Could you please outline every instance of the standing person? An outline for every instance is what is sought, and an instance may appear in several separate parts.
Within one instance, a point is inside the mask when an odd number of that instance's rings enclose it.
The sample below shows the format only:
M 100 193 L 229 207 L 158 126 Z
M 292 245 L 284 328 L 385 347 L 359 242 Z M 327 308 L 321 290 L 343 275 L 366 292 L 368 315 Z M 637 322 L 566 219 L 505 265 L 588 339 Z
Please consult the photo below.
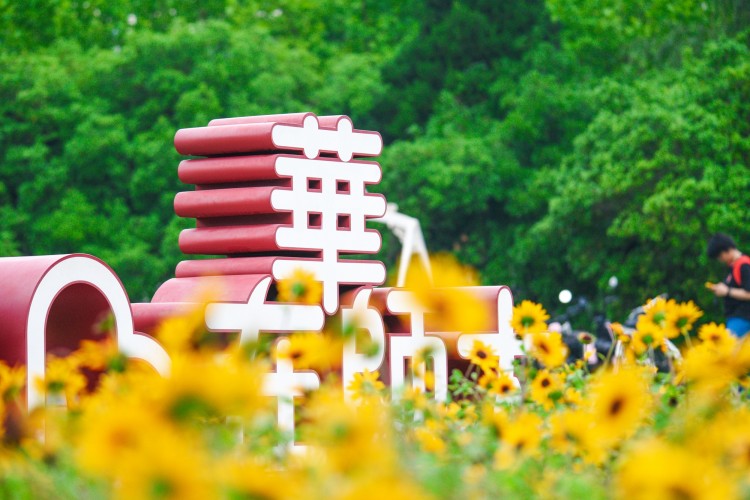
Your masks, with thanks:
M 735 336 L 742 337 L 750 331 L 750 258 L 740 251 L 731 237 L 725 234 L 717 233 L 710 238 L 707 245 L 708 256 L 721 262 L 731 269 L 724 282 L 713 284 L 707 283 L 707 287 L 711 289 L 716 296 L 724 298 L 724 309 L 727 327 Z

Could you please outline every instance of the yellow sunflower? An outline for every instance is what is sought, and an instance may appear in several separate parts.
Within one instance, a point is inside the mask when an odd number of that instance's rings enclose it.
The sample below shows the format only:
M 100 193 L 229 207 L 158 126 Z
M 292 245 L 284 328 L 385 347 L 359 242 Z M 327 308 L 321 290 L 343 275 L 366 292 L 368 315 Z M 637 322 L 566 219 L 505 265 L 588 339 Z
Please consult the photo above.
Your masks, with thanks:
M 735 408 L 725 408 L 707 420 L 702 419 L 694 425 L 697 431 L 688 434 L 688 440 L 685 444 L 692 451 L 698 454 L 715 457 L 727 464 L 733 471 L 745 475 L 750 468 L 750 409 L 745 407 Z
M 489 394 L 503 397 L 511 395 L 517 388 L 512 378 L 506 372 L 501 372 L 497 377 L 488 384 L 487 388 Z
M 354 473 L 391 467 L 396 463 L 395 450 L 390 446 L 387 408 L 373 399 L 368 400 L 374 404 L 351 405 L 345 401 L 339 388 L 334 384 L 329 384 L 314 392 L 306 402 L 302 414 L 302 422 L 300 432 L 306 442 L 325 453 L 325 455 L 314 455 L 310 458 L 320 457 L 325 459 L 324 470 L 329 471 L 339 477 L 347 477 Z
M 38 378 L 34 381 L 38 390 L 46 395 L 55 397 L 64 398 L 69 408 L 77 405 L 79 396 L 86 386 L 86 379 L 79 371 L 76 359 L 72 356 L 61 358 L 51 355 L 47 359 L 45 375 L 44 378 Z
M 513 317 L 511 322 L 511 326 L 518 335 L 523 335 L 540 333 L 546 331 L 547 327 L 546 321 L 550 318 L 546 311 L 541 305 L 528 300 L 524 300 L 518 305 L 513 308 Z
M 447 446 L 445 442 L 436 430 L 424 426 L 414 429 L 414 435 L 415 439 L 419 444 L 421 449 L 427 452 L 438 456 L 443 454 L 446 450 Z
M 721 390 L 729 386 L 736 378 L 737 373 L 733 353 L 729 351 L 717 349 L 711 341 L 707 341 L 695 346 L 687 351 L 681 364 L 679 374 L 680 378 L 689 383 L 694 383 L 702 390 Z
M 547 368 L 556 368 L 564 363 L 568 354 L 568 350 L 562 339 L 561 333 L 555 332 L 545 332 L 534 334 L 531 338 L 531 345 L 530 354 Z
M 708 343 L 718 350 L 726 352 L 734 348 L 736 344 L 736 339 L 723 324 L 718 324 L 712 322 L 702 326 L 699 331 L 699 337 L 703 342 Z
M 160 322 L 156 329 L 155 336 L 166 349 L 171 353 L 180 352 L 193 349 L 198 346 L 206 335 L 205 318 L 205 309 L 203 306 L 192 307 L 183 314 L 179 314 L 168 318 Z
M 647 414 L 652 402 L 646 370 L 636 366 L 621 367 L 618 371 L 608 371 L 600 374 L 592 383 L 590 400 L 592 415 L 596 424 L 594 430 L 597 437 L 605 443 L 616 444 L 620 440 L 633 434 L 637 429 Z
M 530 398 L 535 402 L 541 405 L 546 409 L 550 409 L 554 406 L 555 402 L 563 396 L 563 385 L 559 375 L 551 372 L 547 369 L 538 371 L 531 384 Z
M 289 276 L 279 281 L 277 285 L 278 291 L 278 300 L 282 302 L 288 302 L 308 304 L 320 304 L 322 296 L 322 283 L 316 280 L 314 274 L 301 268 L 297 268 Z
M 499 358 L 493 351 L 491 347 L 480 341 L 475 340 L 472 346 L 472 349 L 469 356 L 470 362 L 479 367 L 484 371 L 489 371 L 497 368 L 499 364 Z
M 495 455 L 495 467 L 501 469 L 507 469 L 521 464 L 523 458 L 537 455 L 542 433 L 541 431 L 543 422 L 541 418 L 537 415 L 532 413 L 521 413 L 512 421 L 506 425 L 501 436 L 501 443 Z
M 163 415 L 175 422 L 181 423 L 210 418 L 231 416 L 244 417 L 255 414 L 267 401 L 262 395 L 259 384 L 249 384 L 247 380 L 260 380 L 265 367 L 260 364 L 241 362 L 229 357 L 218 357 L 198 354 L 186 355 L 173 358 L 170 375 L 164 378 L 156 377 L 149 386 L 150 395 L 157 401 Z
M 379 372 L 366 369 L 362 372 L 355 373 L 353 378 L 347 387 L 347 390 L 352 391 L 352 399 L 365 399 L 371 396 L 376 395 L 386 387 L 383 382 L 379 380 Z
M 563 399 L 565 403 L 574 406 L 581 407 L 584 403 L 584 399 L 582 395 L 579 391 L 572 387 L 568 387 L 564 393 Z
M 127 359 L 123 353 L 121 353 L 114 338 L 109 337 L 102 341 L 83 340 L 78 350 L 73 355 L 77 360 L 80 366 L 96 371 L 124 371 L 127 364 Z
M 222 483 L 226 485 L 229 492 L 228 498 L 280 500 L 286 498 L 299 498 L 304 496 L 304 490 L 300 480 L 295 474 L 288 473 L 255 457 L 231 455 L 216 465 L 215 470 Z
M 494 404 L 485 404 L 482 409 L 482 422 L 486 425 L 494 432 L 497 437 L 501 438 L 505 433 L 510 422 L 510 417 L 505 408 L 495 406 Z
M 630 343 L 632 339 L 630 335 L 626 333 L 622 324 L 617 322 L 611 323 L 610 327 L 615 338 L 624 345 L 626 345 Z
M 430 262 L 431 272 L 428 274 L 417 257 L 411 262 L 415 265 L 410 266 L 406 282 L 406 288 L 451 287 L 459 287 L 476 286 L 480 284 L 480 280 L 476 270 L 459 262 L 453 254 L 447 253 L 438 253 L 430 256 Z
M 637 323 L 636 328 L 628 345 L 638 356 L 644 353 L 650 349 L 659 349 L 664 346 L 665 336 L 665 330 L 652 322 L 647 320 L 643 321 L 640 318 Z
M 694 447 L 701 451 L 707 448 L 707 452 L 716 454 L 724 458 L 732 468 L 741 473 L 746 473 L 750 468 L 750 409 L 745 407 L 723 412 L 708 423 L 707 432 L 698 432 L 692 437 L 699 443 L 694 443 Z
M 142 447 L 144 441 L 152 439 L 154 434 L 162 434 L 168 432 L 174 432 L 174 428 L 167 423 L 159 414 L 142 402 L 132 397 L 119 397 L 116 404 L 101 398 L 95 398 L 89 401 L 82 416 L 81 431 L 76 440 L 75 457 L 77 463 L 84 471 L 109 478 L 115 476 L 123 461 L 127 459 L 127 455 L 135 453 Z
M 487 304 L 466 287 L 478 286 L 479 280 L 475 270 L 458 262 L 454 256 L 449 254 L 439 254 L 430 258 L 432 274 L 427 274 L 421 266 L 416 266 L 414 271 L 408 275 L 405 288 L 411 292 L 418 303 L 429 312 L 425 317 L 426 327 L 429 331 L 462 332 L 480 332 L 488 329 L 490 312 Z
M 672 332 L 676 331 L 680 334 L 685 335 L 691 330 L 694 324 L 699 318 L 703 316 L 703 312 L 697 307 L 693 301 L 689 301 L 685 303 L 674 304 L 671 315 L 667 315 L 667 321 L 669 324 L 667 330 L 668 332 Z
M 671 338 L 678 336 L 680 332 L 675 325 L 675 309 L 677 305 L 673 299 L 668 301 L 663 298 L 659 297 L 648 302 L 644 307 L 645 313 L 638 318 L 638 324 L 643 326 L 644 328 L 648 325 L 655 327 L 662 330 L 662 335 Z
M 744 374 L 750 372 L 750 337 L 746 336 L 737 341 L 736 347 L 734 350 L 733 363 L 738 372 Z
M 218 496 L 214 477 L 209 466 L 210 460 L 204 448 L 174 432 L 149 433 L 149 439 L 139 441 L 137 449 L 124 457 L 116 471 L 116 478 L 114 482 L 116 498 L 177 498 L 186 500 L 212 498 Z
M 341 355 L 341 346 L 337 343 L 333 342 L 327 335 L 313 332 L 297 332 L 288 337 L 289 342 L 278 345 L 276 349 L 276 356 L 281 359 L 286 359 L 291 360 L 295 369 L 309 369 L 328 370 L 336 366 L 340 363 Z
M 624 458 L 618 467 L 615 485 L 618 498 L 627 499 L 727 499 L 736 498 L 735 482 L 726 476 L 725 472 L 707 455 L 692 452 L 686 448 L 663 442 L 653 438 L 634 447 Z
M 0 395 L 3 401 L 8 402 L 17 398 L 21 393 L 26 384 L 26 368 L 23 366 L 14 367 L 12 368 L 3 362 L 0 362 Z
M 602 462 L 606 456 L 605 451 L 593 432 L 594 423 L 591 413 L 581 410 L 567 410 L 553 415 L 549 418 L 550 432 L 549 444 L 552 450 L 566 455 L 582 457 L 586 462 L 598 464 Z
M 478 385 L 483 388 L 487 388 L 498 378 L 500 371 L 498 367 L 492 367 L 483 371 L 477 382 Z

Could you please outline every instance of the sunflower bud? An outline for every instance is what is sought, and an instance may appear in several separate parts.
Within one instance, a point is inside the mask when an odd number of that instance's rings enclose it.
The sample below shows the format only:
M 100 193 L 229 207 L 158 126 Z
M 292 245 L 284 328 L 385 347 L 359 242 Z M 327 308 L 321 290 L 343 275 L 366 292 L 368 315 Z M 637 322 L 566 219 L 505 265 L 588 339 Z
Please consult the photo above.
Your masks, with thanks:
M 579 342 L 584 345 L 588 345 L 594 342 L 595 341 L 595 337 L 591 334 L 587 332 L 580 332 L 577 337 Z

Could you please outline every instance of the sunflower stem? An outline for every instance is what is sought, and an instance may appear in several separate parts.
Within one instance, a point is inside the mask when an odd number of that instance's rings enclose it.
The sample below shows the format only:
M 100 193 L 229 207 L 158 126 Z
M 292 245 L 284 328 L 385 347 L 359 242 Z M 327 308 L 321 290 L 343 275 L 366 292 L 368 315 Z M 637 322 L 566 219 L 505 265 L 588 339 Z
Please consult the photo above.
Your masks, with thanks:
M 611 357 L 613 356 L 615 347 L 616 347 L 616 342 L 612 342 L 608 350 L 607 355 L 605 359 L 603 364 L 603 368 L 607 368 L 609 365 L 611 361 Z
M 690 350 L 691 348 L 692 350 L 692 342 L 690 337 L 689 332 L 685 331 L 687 332 L 683 332 L 683 336 L 685 339 L 686 344 Z

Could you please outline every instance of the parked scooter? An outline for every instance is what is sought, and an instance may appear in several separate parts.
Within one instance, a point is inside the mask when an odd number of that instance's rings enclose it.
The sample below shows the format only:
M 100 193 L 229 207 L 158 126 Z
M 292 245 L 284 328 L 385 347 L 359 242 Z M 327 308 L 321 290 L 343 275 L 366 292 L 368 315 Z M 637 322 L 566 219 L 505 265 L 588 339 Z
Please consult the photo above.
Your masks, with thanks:
M 562 304 L 570 304 L 563 314 L 555 317 L 549 324 L 550 330 L 560 332 L 569 351 L 568 362 L 574 362 L 580 358 L 588 363 L 589 369 L 594 370 L 602 366 L 607 359 L 614 363 L 624 358 L 624 347 L 611 327 L 612 323 L 602 311 L 593 312 L 593 328 L 590 332 L 573 328 L 571 321 L 585 313 L 592 314 L 592 304 L 584 297 L 578 297 L 574 300 L 572 293 L 567 290 L 562 290 L 558 296 Z M 659 371 L 669 371 L 669 357 L 680 360 L 681 356 L 679 349 L 667 339 L 666 344 L 666 353 L 659 351 L 654 352 L 649 362 L 656 366 Z M 632 336 L 639 317 L 645 313 L 646 306 L 641 305 L 631 310 L 623 324 L 623 334 Z M 609 281 L 609 287 L 612 291 L 618 286 L 618 279 L 613 276 Z M 605 306 L 617 299 L 614 295 L 610 294 L 603 299 Z
M 669 371 L 670 365 L 669 358 L 676 360 L 681 360 L 682 356 L 680 351 L 669 339 L 665 339 L 666 351 L 655 350 L 649 362 L 657 367 L 659 371 Z M 640 306 L 632 310 L 625 321 L 622 325 L 624 334 L 632 336 L 635 331 L 636 325 L 639 317 L 646 312 L 647 307 L 652 303 L 659 298 L 667 299 L 667 294 L 663 294 L 653 299 L 648 304 Z M 618 340 L 615 345 L 614 355 L 614 359 L 619 360 L 624 358 L 624 344 Z

